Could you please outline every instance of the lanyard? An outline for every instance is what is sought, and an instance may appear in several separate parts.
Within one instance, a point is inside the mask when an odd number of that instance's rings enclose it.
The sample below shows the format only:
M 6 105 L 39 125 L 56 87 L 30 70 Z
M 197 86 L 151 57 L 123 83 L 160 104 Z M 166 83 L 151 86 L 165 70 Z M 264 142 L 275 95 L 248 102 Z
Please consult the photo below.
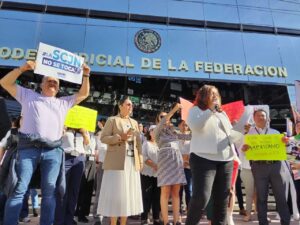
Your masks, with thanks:
M 261 133 L 257 130 L 256 126 L 255 129 L 258 135 L 259 134 L 260 136 Z M 265 132 L 266 135 L 268 131 L 268 127 Z

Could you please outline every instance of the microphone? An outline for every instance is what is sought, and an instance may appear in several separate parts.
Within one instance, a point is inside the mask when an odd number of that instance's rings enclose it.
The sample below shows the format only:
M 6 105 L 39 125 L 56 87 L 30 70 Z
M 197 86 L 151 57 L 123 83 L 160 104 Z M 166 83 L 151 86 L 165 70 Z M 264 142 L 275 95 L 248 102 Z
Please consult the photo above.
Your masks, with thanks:
M 221 111 L 220 110 L 220 107 L 217 103 L 215 106 L 216 107 L 214 107 L 217 112 Z

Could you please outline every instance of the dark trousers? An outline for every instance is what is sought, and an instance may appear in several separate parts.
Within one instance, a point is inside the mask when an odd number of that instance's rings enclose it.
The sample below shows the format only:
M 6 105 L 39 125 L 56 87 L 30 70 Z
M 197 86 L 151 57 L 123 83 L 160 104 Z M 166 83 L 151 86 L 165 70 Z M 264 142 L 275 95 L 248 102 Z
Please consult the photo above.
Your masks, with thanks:
M 211 196 L 214 199 L 213 204 L 213 212 L 212 225 L 226 225 L 226 220 L 227 208 L 230 191 L 231 181 L 233 166 L 233 161 L 226 162 L 220 161 L 213 161 L 202 158 L 191 152 L 190 159 L 190 164 L 192 175 L 193 193 L 190 201 L 188 213 L 186 223 L 186 225 L 195 225 L 198 223 L 204 212 Z
M 242 188 L 241 184 L 242 186 L 242 181 L 240 175 L 241 171 L 239 168 L 238 173 L 238 174 L 235 186 L 236 194 L 238 202 L 239 208 L 241 210 L 245 209 L 244 208 L 244 204 L 243 197 Z
M 6 201 L 6 195 L 4 195 L 4 194 L 0 192 L 0 222 L 2 222 L 4 216 L 4 212 Z
M 152 206 L 153 220 L 159 220 L 160 208 L 160 189 L 157 185 L 157 178 L 148 176 L 141 175 L 141 181 L 142 193 L 143 201 L 144 211 L 141 215 L 141 220 L 145 222 L 148 218 L 148 214 Z
M 94 182 L 96 170 L 96 165 L 94 161 L 86 161 L 85 172 L 84 172 L 81 180 L 80 189 L 77 205 L 76 213 L 78 217 L 78 218 L 90 215 L 90 211 L 92 196 L 94 189 Z
M 85 157 L 81 155 L 77 157 L 66 154 L 65 162 L 66 184 L 66 191 L 64 196 L 62 200 L 57 194 L 56 203 L 55 220 L 54 225 L 73 225 L 73 221 L 77 202 L 80 186 L 80 183 L 82 175 L 84 171 L 85 163 Z
M 259 225 L 268 225 L 267 215 L 268 209 L 268 205 L 269 183 L 271 185 L 275 199 L 278 212 L 280 216 L 282 225 L 290 225 L 290 214 L 285 195 L 285 189 L 283 180 L 284 172 L 282 169 L 281 161 L 276 162 L 271 164 L 259 163 L 254 161 L 251 166 L 257 193 L 257 211 L 258 215 Z
M 294 181 L 297 197 L 297 202 L 298 210 L 300 210 L 300 180 L 296 180 Z
M 186 185 L 181 186 L 180 191 L 180 207 L 181 205 L 182 207 L 183 199 L 183 191 L 185 191 L 185 199 L 187 207 L 187 209 L 192 195 L 192 178 L 191 169 L 184 168 L 184 171 L 187 183 L 186 184 Z M 180 208 L 180 213 L 182 213 L 181 207 Z

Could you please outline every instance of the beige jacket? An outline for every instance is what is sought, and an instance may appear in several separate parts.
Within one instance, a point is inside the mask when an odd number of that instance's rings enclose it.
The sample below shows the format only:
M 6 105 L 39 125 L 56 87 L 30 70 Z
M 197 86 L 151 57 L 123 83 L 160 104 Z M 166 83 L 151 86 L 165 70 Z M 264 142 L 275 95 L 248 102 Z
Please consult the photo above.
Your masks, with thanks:
M 121 134 L 125 132 L 123 126 L 122 122 L 122 118 L 118 115 L 108 118 L 108 119 L 102 131 L 101 136 L 101 142 L 107 145 L 107 152 L 104 160 L 103 167 L 104 170 L 124 170 L 125 159 L 126 155 L 126 143 L 120 139 Z M 133 119 L 129 118 L 131 125 L 134 130 L 133 134 L 134 150 L 135 169 L 140 172 L 141 168 L 141 163 L 143 162 L 142 153 L 142 148 L 140 136 L 138 127 L 138 123 Z

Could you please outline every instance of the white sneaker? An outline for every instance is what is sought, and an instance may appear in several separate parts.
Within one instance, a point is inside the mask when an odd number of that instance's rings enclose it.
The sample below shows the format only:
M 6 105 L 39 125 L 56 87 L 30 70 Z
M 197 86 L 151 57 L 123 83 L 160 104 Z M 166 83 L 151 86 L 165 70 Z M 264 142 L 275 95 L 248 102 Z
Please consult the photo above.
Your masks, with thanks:
M 295 220 L 299 220 L 300 219 L 300 215 L 298 214 L 293 214 L 293 219 Z
M 232 215 L 227 215 L 227 225 L 234 225 L 234 223 Z

